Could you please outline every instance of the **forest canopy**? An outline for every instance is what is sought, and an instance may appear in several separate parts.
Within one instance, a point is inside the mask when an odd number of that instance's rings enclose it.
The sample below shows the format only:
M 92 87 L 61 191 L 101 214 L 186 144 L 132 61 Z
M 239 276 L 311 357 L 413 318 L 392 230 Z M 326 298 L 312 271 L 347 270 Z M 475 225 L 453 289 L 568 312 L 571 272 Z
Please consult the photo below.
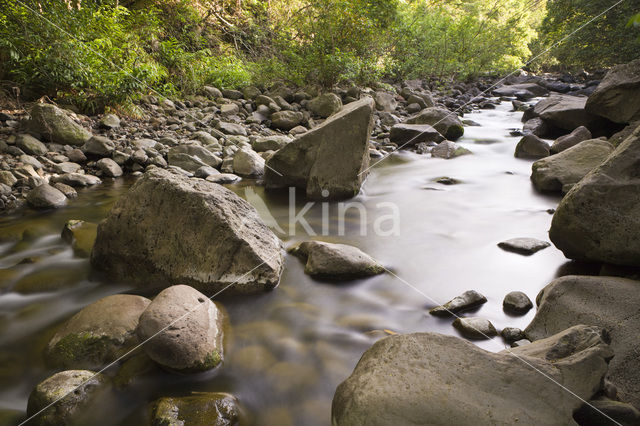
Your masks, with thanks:
M 113 104 L 126 104 L 142 93 L 156 91 L 165 96 L 196 93 L 205 84 L 228 88 L 250 84 L 263 85 L 281 81 L 291 84 L 329 86 L 347 82 L 360 84 L 409 78 L 467 79 L 486 74 L 505 74 L 527 64 L 537 70 L 553 67 L 562 69 L 606 67 L 640 57 L 640 27 L 633 25 L 634 2 L 623 2 L 556 46 L 556 42 L 566 37 L 612 5 L 614 0 L 239 0 L 143 0 L 139 1 L 95 0 L 0 0 L 0 78 L 4 92 L 19 92 L 24 99 L 45 95 L 96 111 Z

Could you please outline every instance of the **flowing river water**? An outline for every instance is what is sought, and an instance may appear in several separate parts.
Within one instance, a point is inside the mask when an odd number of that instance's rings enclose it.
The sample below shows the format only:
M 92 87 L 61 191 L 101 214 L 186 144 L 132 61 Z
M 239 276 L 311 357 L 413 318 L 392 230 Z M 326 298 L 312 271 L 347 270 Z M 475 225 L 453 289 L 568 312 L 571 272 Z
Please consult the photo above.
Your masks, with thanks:
M 343 230 L 339 225 L 339 204 L 313 203 L 303 216 L 315 233 L 323 232 L 323 213 L 330 212 L 329 233 L 312 238 L 355 245 L 383 263 L 398 276 L 387 274 L 347 283 L 318 282 L 304 274 L 302 262 L 288 254 L 280 286 L 270 293 L 239 299 L 219 299 L 231 318 L 226 339 L 224 366 L 199 375 L 175 375 L 151 368 L 105 404 L 104 425 L 133 425 L 146 423 L 147 403 L 160 396 L 180 396 L 195 392 L 223 391 L 235 394 L 246 409 L 248 423 L 270 425 L 329 425 L 331 403 L 336 386 L 350 374 L 364 350 L 385 334 L 433 331 L 457 336 L 451 320 L 430 316 L 427 310 L 473 288 L 488 297 L 488 302 L 471 315 L 487 318 L 499 329 L 507 326 L 526 327 L 535 311 L 521 317 L 509 316 L 502 311 L 502 298 L 512 290 L 523 290 L 532 300 L 547 283 L 567 269 L 566 258 L 552 246 L 529 257 L 500 250 L 496 243 L 514 237 L 532 237 L 546 240 L 552 216 L 546 210 L 556 208 L 559 197 L 536 194 L 529 180 L 532 162 L 512 156 L 519 137 L 509 136 L 509 129 L 520 127 L 521 112 L 512 112 L 510 103 L 504 102 L 496 108 L 466 115 L 481 126 L 467 128 L 459 143 L 474 153 L 447 161 L 409 152 L 399 152 L 374 167 L 356 201 L 364 207 L 348 209 Z M 130 177 L 79 192 L 81 196 L 66 207 L 52 212 L 22 211 L 0 218 L 0 334 L 0 408 L 25 410 L 29 393 L 37 383 L 55 372 L 44 365 L 41 352 L 57 326 L 84 306 L 106 295 L 135 290 L 112 283 L 90 271 L 88 259 L 77 257 L 59 235 L 64 223 L 71 218 L 99 223 L 114 202 L 134 182 Z M 274 218 L 283 233 L 277 232 L 287 246 L 309 238 L 307 230 L 299 224 L 291 236 L 289 195 L 266 193 L 263 188 L 246 181 L 229 187 L 255 205 L 266 219 Z M 477 345 L 495 352 L 506 347 L 500 336 Z M 436 183 L 434 179 L 445 176 L 461 181 L 453 186 Z M 300 213 L 307 201 L 297 200 L 295 213 Z M 386 232 L 376 234 L 376 223 Z M 389 235 L 394 222 L 398 231 Z M 363 236 L 360 218 L 366 223 Z M 397 209 L 395 221 L 389 217 Z

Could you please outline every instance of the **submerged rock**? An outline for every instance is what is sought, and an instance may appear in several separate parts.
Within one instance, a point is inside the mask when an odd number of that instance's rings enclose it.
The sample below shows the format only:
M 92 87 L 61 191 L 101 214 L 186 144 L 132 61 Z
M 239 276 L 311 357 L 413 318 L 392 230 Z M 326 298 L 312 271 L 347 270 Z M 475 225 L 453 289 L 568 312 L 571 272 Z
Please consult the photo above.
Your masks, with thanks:
M 487 302 L 486 297 L 473 290 L 469 290 L 440 306 L 431 309 L 429 313 L 436 316 L 442 316 L 446 317 L 451 316 L 463 311 L 472 309 L 481 305 Z
M 451 141 L 445 140 L 433 148 L 431 152 L 432 156 L 438 158 L 449 159 L 457 157 L 464 155 L 472 154 L 471 151 Z
M 488 339 L 498 334 L 493 324 L 487 319 L 475 317 L 470 318 L 462 317 L 454 319 L 453 326 L 465 337 L 471 339 Z
M 278 151 L 266 162 L 265 180 L 267 188 L 296 187 L 306 189 L 307 196 L 314 199 L 340 199 L 351 198 L 357 194 L 366 176 L 369 163 L 368 143 L 373 126 L 373 115 L 374 107 L 372 98 L 365 98 L 346 105 L 340 112 L 332 116 L 320 125 L 299 137 Z
M 63 240 L 72 245 L 75 254 L 80 257 L 89 257 L 96 237 L 97 229 L 97 224 L 92 223 L 79 220 L 70 220 L 66 222 L 61 234 Z
M 209 370 L 221 363 L 223 358 L 223 341 L 222 314 L 213 302 L 204 295 L 191 287 L 183 285 L 176 285 L 168 288 L 159 293 L 140 316 L 136 332 L 140 341 L 146 341 L 143 347 L 146 354 L 155 362 L 168 369 L 187 373 Z
M 153 425 L 160 426 L 232 426 L 240 424 L 241 414 L 237 399 L 232 395 L 224 393 L 207 393 L 203 392 L 184 397 L 166 397 L 156 400 L 151 406 L 151 420 Z
M 77 368 L 98 369 L 114 361 L 138 343 L 135 331 L 138 324 L 138 318 L 147 307 L 151 301 L 141 296 L 129 295 L 112 295 L 99 300 L 87 306 L 62 325 L 49 342 L 45 351 L 45 359 L 47 364 L 59 368 Z
M 423 110 L 416 115 L 410 118 L 405 122 L 408 124 L 427 124 L 432 126 L 447 139 L 455 141 L 464 134 L 464 128 L 456 113 L 448 111 L 447 109 L 436 107 L 431 107 Z
M 105 220 L 99 226 L 91 258 L 92 265 L 114 279 L 132 282 L 147 288 L 159 289 L 173 284 L 186 283 L 210 294 L 227 288 L 226 292 L 234 294 L 259 292 L 271 289 L 279 283 L 283 259 L 280 241 L 262 221 L 254 208 L 234 193 L 219 185 L 198 179 L 192 179 L 153 167 L 116 203 Z
M 30 112 L 31 118 L 28 123 L 29 129 L 38 133 L 52 142 L 64 145 L 69 145 L 82 146 L 92 137 L 91 133 L 75 122 L 69 117 L 65 111 L 53 105 L 49 104 L 37 103 L 32 108 Z
M 525 255 L 531 255 L 537 252 L 550 246 L 550 243 L 533 238 L 514 238 L 498 243 L 499 247 L 505 250 Z
M 625 123 L 640 120 L 640 58 L 630 63 L 616 66 L 610 69 L 595 91 L 589 98 L 586 103 L 586 110 L 590 112 L 609 119 L 614 122 L 621 123 Z
M 316 277 L 342 280 L 360 278 L 380 274 L 385 272 L 385 268 L 372 258 L 357 248 L 352 246 L 341 244 L 337 244 L 315 241 L 301 243 L 288 251 L 306 261 L 305 269 L 305 273 Z
M 332 406 L 332 424 L 336 426 L 347 425 L 381 425 L 418 424 L 474 426 L 482 424 L 573 424 L 572 414 L 581 404 L 581 399 L 588 399 L 600 389 L 612 352 L 601 337 L 601 330 L 594 327 L 577 326 L 552 337 L 509 351 L 524 359 L 526 363 L 507 352 L 491 353 L 459 338 L 432 333 L 419 333 L 391 336 L 380 340 L 364 353 L 351 376 L 337 387 Z M 567 392 L 561 386 L 571 389 L 575 396 Z M 543 371 L 548 378 L 538 372 Z

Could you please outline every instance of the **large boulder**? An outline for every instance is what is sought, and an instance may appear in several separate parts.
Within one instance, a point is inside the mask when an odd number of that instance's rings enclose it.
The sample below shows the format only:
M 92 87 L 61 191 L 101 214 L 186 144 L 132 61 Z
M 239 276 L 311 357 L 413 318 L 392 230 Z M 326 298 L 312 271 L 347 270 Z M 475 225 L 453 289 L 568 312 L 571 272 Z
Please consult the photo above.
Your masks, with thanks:
M 32 108 L 30 112 L 31 118 L 28 123 L 29 129 L 52 142 L 64 145 L 82 146 L 92 137 L 91 133 L 71 119 L 65 111 L 53 105 L 49 104 L 37 103 Z
M 136 332 L 139 340 L 145 342 L 143 349 L 150 358 L 167 369 L 188 373 L 208 370 L 219 365 L 223 357 L 223 315 L 214 303 L 203 294 L 188 285 L 176 285 L 168 288 L 159 293 L 140 316 Z
M 534 97 L 545 96 L 549 94 L 549 90 L 535 83 L 520 83 L 522 84 L 504 85 L 497 88 L 492 91 L 495 96 L 506 96 L 511 97 L 516 96 L 520 98 L 530 99 Z
M 553 217 L 549 235 L 553 243 L 569 258 L 579 260 L 601 261 L 614 264 L 640 266 L 640 239 L 636 238 L 640 231 L 640 176 L 638 172 L 640 161 L 640 126 L 599 166 L 590 172 L 570 190 L 560 203 Z
M 392 112 L 396 110 L 398 104 L 396 99 L 394 95 L 390 93 L 382 91 L 377 91 L 374 96 L 374 98 L 376 105 L 376 109 L 380 111 Z
M 586 110 L 592 113 L 606 118 L 614 122 L 621 123 L 628 123 L 634 121 L 640 120 L 640 58 L 630 63 L 616 66 L 609 71 L 589 98 L 586 104 Z
M 514 156 L 518 158 L 533 159 L 541 158 L 549 156 L 549 144 L 534 134 L 527 134 L 522 137 L 516 146 Z
M 271 116 L 272 127 L 278 129 L 287 131 L 292 129 L 297 126 L 303 121 L 304 117 L 303 113 L 295 111 L 282 111 L 278 112 L 274 112 Z
M 438 143 L 444 140 L 444 137 L 436 130 L 431 126 L 427 124 L 412 124 L 400 123 L 392 126 L 390 133 L 390 140 L 395 143 L 400 147 L 411 147 L 419 143 L 433 142 Z
M 99 300 L 84 308 L 62 325 L 49 342 L 45 351 L 45 359 L 49 365 L 59 368 L 75 368 L 98 369 L 111 362 L 138 343 L 135 333 L 139 317 L 151 301 L 141 296 L 131 295 L 112 295 Z
M 314 199 L 340 199 L 351 198 L 357 194 L 366 176 L 369 165 L 369 139 L 373 126 L 374 101 L 370 98 L 364 98 L 346 105 L 339 113 L 332 116 L 320 125 L 299 137 L 275 153 L 266 163 L 265 180 L 267 188 L 296 187 L 306 189 L 307 196 Z
M 240 176 L 246 176 L 255 177 L 262 176 L 264 173 L 265 161 L 263 157 L 250 148 L 240 148 L 235 154 L 233 160 L 233 171 Z
M 611 347 L 615 355 L 610 363 L 607 377 L 617 388 L 619 398 L 640 408 L 640 355 L 638 351 L 638 335 L 640 335 L 640 282 L 623 278 L 588 276 L 566 276 L 553 281 L 543 289 L 538 297 L 538 309 L 534 318 L 525 331 L 528 338 L 534 340 L 545 338 L 577 324 L 588 324 L 604 328 L 609 334 Z
M 571 132 L 581 126 L 586 127 L 593 132 L 600 132 L 605 125 L 605 120 L 585 110 L 585 105 L 588 98 L 568 95 L 554 94 L 537 103 L 534 108 L 534 113 L 543 120 L 553 126 L 566 131 Z
M 323 118 L 326 118 L 340 111 L 342 107 L 342 102 L 340 98 L 335 94 L 331 93 L 325 93 L 309 101 L 307 105 L 308 109 L 314 114 Z
M 283 265 L 281 242 L 262 221 L 254 208 L 231 191 L 219 185 L 197 179 L 191 179 L 157 168 L 151 168 L 114 206 L 105 220 L 100 224 L 91 257 L 91 263 L 112 278 L 136 283 L 141 286 L 157 289 L 180 283 L 191 285 L 206 293 L 213 293 L 226 288 L 225 293 L 252 293 L 271 289 L 278 284 Z
M 234 396 L 224 393 L 195 393 L 194 395 L 182 397 L 166 397 L 156 400 L 151 406 L 152 425 L 173 426 L 207 426 L 211 425 L 220 426 L 232 426 L 240 424 L 241 412 L 238 401 Z
M 406 120 L 406 124 L 427 124 L 432 126 L 446 138 L 450 140 L 456 140 L 464 134 L 464 128 L 462 123 L 455 113 L 443 108 L 435 107 L 431 107 L 423 110 L 416 115 Z
M 613 150 L 613 146 L 609 142 L 599 139 L 592 139 L 581 142 L 570 148 L 559 153 L 537 161 L 533 163 L 531 179 L 537 190 L 544 192 L 567 192 L 586 175 L 592 170 L 603 162 Z
M 561 152 L 576 145 L 581 142 L 587 140 L 592 139 L 592 135 L 590 131 L 584 126 L 580 126 L 572 131 L 571 133 L 560 137 L 555 140 L 552 145 L 550 149 L 551 153 L 556 153 Z
M 364 353 L 351 376 L 337 388 L 332 404 L 332 424 L 336 426 L 361 424 L 374 425 L 427 424 L 434 425 L 525 424 L 572 425 L 572 413 L 581 405 L 581 399 L 588 399 L 600 389 L 611 351 L 601 337 L 601 330 L 595 327 L 578 326 L 544 340 L 505 352 L 491 353 L 459 338 L 432 333 L 419 333 L 390 336 L 379 341 Z

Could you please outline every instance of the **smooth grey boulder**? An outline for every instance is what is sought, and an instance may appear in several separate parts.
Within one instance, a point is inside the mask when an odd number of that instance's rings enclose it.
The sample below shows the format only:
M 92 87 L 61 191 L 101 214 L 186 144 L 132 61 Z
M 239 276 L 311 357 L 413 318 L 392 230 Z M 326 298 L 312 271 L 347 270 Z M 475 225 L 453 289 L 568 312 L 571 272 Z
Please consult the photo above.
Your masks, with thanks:
M 29 205 L 30 206 L 37 209 L 46 209 L 62 207 L 67 203 L 67 197 L 59 190 L 47 184 L 42 184 L 31 190 L 27 195 L 26 200 Z
M 37 139 L 30 135 L 26 134 L 16 135 L 16 141 L 15 145 L 22 150 L 27 154 L 32 155 L 45 155 L 48 151 L 46 145 L 41 142 Z
M 592 113 L 606 118 L 617 123 L 628 123 L 634 121 L 640 120 L 640 58 L 629 63 L 616 66 L 610 69 L 587 101 L 586 106 L 586 110 Z
M 640 127 L 610 154 L 602 164 L 591 171 L 570 190 L 560 203 L 553 217 L 549 235 L 553 243 L 569 258 L 573 259 L 605 262 L 620 265 L 640 266 L 640 240 L 636 236 L 640 234 L 640 176 L 637 171 L 640 160 Z
M 109 158 L 102 158 L 96 162 L 96 166 L 102 171 L 105 176 L 114 178 L 119 177 L 123 175 L 123 171 L 119 165 L 113 160 Z
M 277 188 L 296 187 L 305 189 L 308 198 L 330 200 L 351 198 L 357 194 L 367 174 L 369 163 L 369 139 L 373 126 L 374 101 L 370 98 L 364 98 L 346 105 L 339 113 L 332 116 L 320 125 L 302 135 L 278 151 L 266 162 L 265 181 L 267 188 Z
M 157 295 L 140 316 L 136 333 L 141 342 L 146 342 L 142 348 L 153 361 L 170 370 L 187 373 L 204 371 L 217 367 L 223 360 L 223 315 L 214 303 L 203 294 L 192 287 L 184 285 L 176 285 L 165 289 Z
M 257 152 L 263 152 L 272 150 L 276 151 L 282 148 L 292 141 L 293 139 L 287 136 L 281 135 L 275 135 L 271 136 L 266 136 L 257 138 L 252 144 L 252 148 Z
M 143 287 L 158 289 L 174 284 L 189 284 L 208 294 L 230 287 L 224 292 L 234 294 L 261 292 L 274 288 L 279 281 L 283 266 L 283 255 L 280 241 L 262 221 L 254 208 L 231 191 L 219 185 L 198 179 L 192 179 L 153 167 L 117 202 L 99 227 L 91 258 L 92 265 L 114 279 L 135 283 Z
M 138 318 L 147 307 L 151 301 L 143 297 L 134 295 L 112 295 L 101 299 L 87 306 L 64 323 L 47 344 L 45 351 L 45 360 L 48 365 L 57 368 L 68 368 L 99 369 L 112 362 L 136 345 L 138 341 L 135 331 L 138 324 Z
M 113 114 L 105 114 L 100 120 L 98 125 L 102 128 L 108 129 L 112 129 L 120 127 L 121 121 L 119 117 L 117 115 Z
M 507 342 L 512 343 L 526 338 L 524 331 L 518 328 L 512 327 L 506 327 L 501 330 L 500 334 Z
M 558 153 L 563 151 L 574 146 L 583 141 L 587 140 L 592 139 L 592 135 L 590 131 L 584 126 L 580 126 L 573 130 L 570 134 L 562 136 L 554 141 L 550 149 L 551 153 Z
M 265 163 L 264 158 L 250 148 L 240 148 L 235 154 L 233 160 L 233 169 L 235 173 L 241 176 L 258 177 L 264 175 Z
M 377 91 L 374 96 L 374 98 L 376 105 L 376 110 L 381 111 L 392 112 L 396 110 L 398 104 L 396 99 L 394 95 L 390 93 L 382 91 Z
M 219 426 L 233 426 L 241 424 L 241 412 L 237 398 L 227 393 L 217 393 L 199 392 L 192 395 L 183 397 L 163 397 L 151 403 L 151 420 L 153 425 L 172 426 L 206 426 L 210 425 Z
M 29 396 L 27 408 L 27 417 L 40 413 L 28 423 L 40 426 L 93 424 L 105 413 L 96 412 L 95 408 L 111 387 L 109 380 L 106 376 L 85 370 L 70 370 L 57 373 L 38 384 Z M 48 408 L 51 403 L 55 404 Z M 61 401 L 57 400 L 64 397 Z
M 406 124 L 427 124 L 433 127 L 442 135 L 447 139 L 454 141 L 461 137 L 464 133 L 464 128 L 462 123 L 455 112 L 451 112 L 446 109 L 438 107 L 431 107 L 423 110 L 416 115 L 406 120 Z
M 514 156 L 518 158 L 531 159 L 542 158 L 550 155 L 548 143 L 533 134 L 527 134 L 522 137 L 516 146 Z
M 518 238 L 514 238 L 500 242 L 498 245 L 502 249 L 524 255 L 531 255 L 537 252 L 550 246 L 550 243 L 540 240 L 533 238 L 520 237 Z
M 566 193 L 585 176 L 592 170 L 604 162 L 613 151 L 613 147 L 609 142 L 599 139 L 591 139 L 579 143 L 572 147 L 561 152 L 542 159 L 533 163 L 532 168 L 531 180 L 538 191 L 545 192 L 559 192 Z
M 530 425 L 575 425 L 571 415 L 582 403 L 580 399 L 588 399 L 600 389 L 612 352 L 601 337 L 601 330 L 594 327 L 578 326 L 550 338 L 521 347 L 497 353 L 488 352 L 462 339 L 433 333 L 417 333 L 391 336 L 380 340 L 364 353 L 350 377 L 338 386 L 332 402 L 332 424 L 336 426 L 349 425 L 458 425 L 463 426 L 517 424 Z M 561 386 L 571 389 L 575 396 L 565 390 Z
M 374 259 L 356 247 L 342 244 L 337 244 L 315 241 L 304 242 L 290 249 L 289 252 L 305 261 L 305 273 L 314 277 L 342 280 L 354 279 L 376 275 L 385 272 L 385 268 Z
M 535 83 L 520 83 L 522 84 L 504 85 L 497 88 L 492 91 L 495 96 L 504 96 L 511 97 L 516 96 L 520 93 L 525 91 L 530 93 L 532 95 L 531 98 L 535 97 L 546 96 L 549 94 L 549 90 Z
M 315 115 L 324 118 L 330 117 L 331 115 L 335 114 L 340 111 L 343 105 L 341 100 L 336 94 L 332 93 L 325 93 L 311 100 L 307 104 L 307 108 Z
M 476 317 L 459 317 L 454 320 L 453 325 L 461 334 L 463 336 L 469 339 L 479 340 L 488 339 L 497 335 L 497 331 L 492 323 L 487 319 Z
M 412 147 L 419 143 L 424 143 L 433 142 L 438 143 L 443 141 L 444 137 L 436 130 L 432 126 L 425 124 L 412 124 L 400 123 L 392 126 L 390 133 L 390 138 L 391 142 L 395 143 L 400 147 Z
M 30 130 L 35 132 L 52 142 L 64 145 L 82 146 L 92 137 L 91 133 L 71 119 L 65 111 L 53 105 L 49 104 L 37 103 L 32 108 L 30 112 L 31 118 L 27 125 Z
M 303 113 L 296 111 L 279 111 L 281 112 L 276 112 L 271 115 L 271 125 L 275 128 L 281 130 L 287 131 L 292 129 L 299 125 L 303 121 L 304 117 Z
M 577 324 L 589 324 L 603 328 L 609 333 L 611 347 L 615 355 L 610 363 L 607 378 L 616 386 L 619 398 L 623 401 L 632 403 L 636 408 L 640 408 L 640 370 L 637 366 L 640 361 L 637 344 L 640 333 L 640 291 L 640 282 L 623 278 L 600 276 L 567 276 L 554 280 L 541 291 L 537 298 L 538 309 L 534 318 L 525 331 L 528 338 L 534 341 L 545 338 Z
M 513 291 L 506 295 L 503 301 L 503 307 L 504 311 L 512 314 L 521 315 L 526 314 L 529 310 L 533 308 L 533 303 L 525 293 L 520 291 Z
M 177 152 L 171 153 L 170 151 L 168 158 L 168 165 L 178 167 L 186 171 L 191 173 L 195 173 L 199 169 L 203 167 L 211 167 L 196 156 L 193 156 L 183 152 Z
M 441 142 L 431 150 L 432 157 L 438 158 L 449 159 L 455 158 L 464 155 L 473 154 L 470 150 L 460 146 L 454 142 L 446 140 Z
M 453 316 L 458 313 L 478 307 L 487 302 L 486 297 L 474 290 L 469 290 L 454 298 L 448 302 L 440 306 L 430 309 L 429 313 L 433 315 L 446 317 Z
M 95 176 L 79 173 L 66 173 L 59 176 L 55 176 L 51 178 L 51 183 L 62 183 L 69 186 L 74 187 L 83 187 L 95 185 L 101 183 L 101 179 Z
M 224 122 L 219 122 L 216 127 L 223 133 L 228 135 L 232 135 L 247 136 L 247 131 L 242 125 L 234 123 Z
M 175 163 L 176 161 L 175 157 L 179 154 L 186 154 L 209 166 L 216 168 L 220 166 L 222 162 L 221 158 L 214 154 L 208 149 L 196 143 L 189 143 L 183 144 L 171 148 L 168 154 L 169 164 Z M 184 169 L 193 172 L 196 170 Z
M 603 119 L 585 110 L 586 97 L 582 97 L 567 95 L 554 94 L 542 100 L 535 105 L 533 112 L 543 120 L 558 128 L 563 129 L 570 132 L 581 126 L 591 129 L 602 127 Z
M 115 143 L 109 139 L 103 136 L 93 136 L 83 145 L 82 150 L 85 154 L 103 157 L 111 156 L 111 154 L 115 149 Z

